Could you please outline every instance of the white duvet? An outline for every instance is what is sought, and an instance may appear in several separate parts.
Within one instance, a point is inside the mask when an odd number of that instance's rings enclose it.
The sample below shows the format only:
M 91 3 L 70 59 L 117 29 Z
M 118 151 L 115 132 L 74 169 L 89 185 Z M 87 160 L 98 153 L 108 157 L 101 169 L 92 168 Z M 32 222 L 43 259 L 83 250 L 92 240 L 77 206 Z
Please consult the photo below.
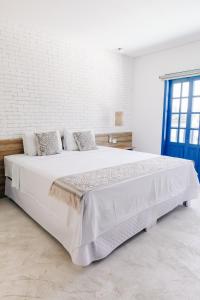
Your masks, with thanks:
M 127 151 L 119 149 L 110 148 L 106 147 L 98 147 L 98 149 L 89 151 L 64 151 L 60 154 L 47 156 L 29 156 L 22 154 L 12 155 L 5 157 L 5 172 L 6 176 L 12 178 L 12 186 L 16 188 L 23 190 L 24 186 L 24 182 L 21 177 L 23 174 L 23 170 L 25 169 L 35 173 L 48 179 L 49 187 L 51 186 L 52 182 L 56 179 L 60 177 L 78 173 L 85 172 L 102 168 L 114 166 L 131 162 L 134 162 L 158 156 L 151 154 L 133 151 Z
M 82 200 L 82 208 L 80 213 L 59 200 L 48 196 L 49 191 L 53 181 L 60 177 L 83 172 L 152 158 L 158 156 L 152 154 L 102 147 L 100 147 L 96 150 L 82 152 L 76 151 L 64 151 L 60 154 L 50 156 L 34 157 L 30 157 L 23 154 L 9 156 L 5 158 L 5 174 L 12 179 L 12 186 L 38 203 L 38 215 L 40 206 L 48 210 L 50 219 L 54 222 L 61 222 L 64 228 L 63 232 L 58 234 L 64 234 L 65 246 L 71 255 L 72 260 L 76 261 L 75 254 L 78 248 L 94 241 L 100 236 L 114 227 L 136 214 L 149 207 L 168 200 L 182 193 L 189 188 L 191 192 L 191 197 L 196 198 L 199 186 L 197 175 L 191 162 L 185 163 L 182 166 L 169 169 L 164 172 L 154 174 L 135 179 L 131 181 L 116 184 L 100 190 L 91 191 L 86 199 Z

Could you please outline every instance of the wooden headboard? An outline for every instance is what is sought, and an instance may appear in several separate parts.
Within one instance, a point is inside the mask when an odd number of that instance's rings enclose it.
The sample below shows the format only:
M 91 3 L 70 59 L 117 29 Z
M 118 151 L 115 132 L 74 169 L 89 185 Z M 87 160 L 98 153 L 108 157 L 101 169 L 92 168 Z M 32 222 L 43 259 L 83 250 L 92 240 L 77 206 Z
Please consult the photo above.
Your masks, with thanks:
M 4 164 L 4 156 L 15 154 L 19 154 L 24 152 L 23 148 L 23 144 L 22 139 L 18 138 L 20 139 L 12 139 L 0 140 L 0 197 L 3 197 L 4 195 L 5 185 L 5 181 Z
M 113 133 L 95 134 L 97 146 L 98 145 L 102 145 L 102 146 L 119 148 L 124 149 L 128 149 L 132 148 L 132 132 L 115 132 Z M 116 143 L 110 143 L 109 141 L 110 137 L 112 139 L 116 139 Z
M 15 154 L 19 154 L 24 153 L 23 144 L 23 142 L 21 138 L 16 138 L 18 139 L 10 139 L 0 140 L 0 197 L 4 197 L 5 187 L 5 181 L 4 162 L 4 156 Z M 112 133 L 96 134 L 96 142 L 98 145 L 111 146 L 119 148 L 124 148 L 124 149 L 132 146 L 132 133 L 130 132 L 122 132 L 118 133 Z M 117 138 L 117 144 L 109 144 L 109 138 L 111 134 L 113 138 Z

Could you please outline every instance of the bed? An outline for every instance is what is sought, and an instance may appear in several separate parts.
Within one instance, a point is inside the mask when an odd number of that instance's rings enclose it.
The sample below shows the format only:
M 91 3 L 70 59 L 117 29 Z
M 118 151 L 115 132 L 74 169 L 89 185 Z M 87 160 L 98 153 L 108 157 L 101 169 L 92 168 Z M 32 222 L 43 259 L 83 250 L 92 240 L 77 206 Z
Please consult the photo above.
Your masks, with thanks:
M 105 168 L 112 168 L 116 166 L 130 164 L 138 164 L 160 158 L 160 156 L 151 154 L 104 147 L 99 147 L 95 150 L 87 151 L 64 151 L 60 154 L 40 157 L 30 157 L 23 154 L 9 155 L 4 158 L 6 179 L 5 194 L 14 201 L 29 215 L 60 242 L 66 249 L 70 255 L 73 263 L 84 267 L 94 261 L 104 258 L 122 243 L 142 230 L 150 227 L 156 220 L 176 207 L 198 197 L 199 185 L 197 175 L 192 162 L 187 160 L 170 158 L 170 163 L 154 172 L 136 176 L 130 179 L 103 186 L 89 192 L 82 202 L 78 211 L 64 201 L 48 195 L 52 185 L 57 179 L 68 175 L 79 174 Z

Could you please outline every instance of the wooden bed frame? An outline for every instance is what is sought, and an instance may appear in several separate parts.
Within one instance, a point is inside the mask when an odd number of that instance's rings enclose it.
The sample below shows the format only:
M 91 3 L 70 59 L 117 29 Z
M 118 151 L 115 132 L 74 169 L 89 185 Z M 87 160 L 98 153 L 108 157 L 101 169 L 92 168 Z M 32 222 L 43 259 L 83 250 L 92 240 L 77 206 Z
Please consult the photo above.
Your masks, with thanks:
M 0 140 L 0 198 L 4 196 L 5 188 L 5 181 L 4 160 L 4 156 L 24 153 L 23 143 L 22 138 L 17 138 L 13 139 L 8 139 Z M 96 141 L 98 145 L 108 146 L 120 148 L 127 149 L 132 147 L 132 132 L 121 132 L 119 133 L 113 133 L 97 134 L 95 135 Z M 109 140 L 110 136 L 117 139 L 117 143 L 115 144 L 109 143 Z
M 4 196 L 5 184 L 5 180 L 4 163 L 4 156 L 15 154 L 19 154 L 24 153 L 23 144 L 22 139 L 18 138 L 19 139 L 12 139 L 0 140 L 0 197 L 2 197 Z

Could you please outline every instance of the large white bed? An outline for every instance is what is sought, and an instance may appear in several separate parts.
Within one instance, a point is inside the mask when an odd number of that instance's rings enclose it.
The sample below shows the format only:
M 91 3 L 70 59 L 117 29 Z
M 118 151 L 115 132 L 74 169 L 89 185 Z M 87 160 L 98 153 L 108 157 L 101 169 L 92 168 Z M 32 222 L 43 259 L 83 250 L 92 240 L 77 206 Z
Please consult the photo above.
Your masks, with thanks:
M 151 226 L 160 217 L 179 205 L 198 197 L 199 183 L 192 162 L 183 160 L 181 164 L 148 175 L 121 182 L 91 191 L 81 203 L 81 210 L 77 211 L 65 202 L 49 196 L 49 191 L 53 182 L 60 177 L 113 166 L 147 160 L 158 156 L 156 155 L 104 147 L 99 146 L 97 150 L 85 151 L 64 151 L 60 154 L 48 156 L 36 156 L 32 157 L 22 154 L 12 155 L 5 157 L 6 195 L 13 200 L 28 214 L 59 241 L 68 251 L 74 264 L 85 266 L 96 260 L 104 258 L 123 242 L 142 230 Z

